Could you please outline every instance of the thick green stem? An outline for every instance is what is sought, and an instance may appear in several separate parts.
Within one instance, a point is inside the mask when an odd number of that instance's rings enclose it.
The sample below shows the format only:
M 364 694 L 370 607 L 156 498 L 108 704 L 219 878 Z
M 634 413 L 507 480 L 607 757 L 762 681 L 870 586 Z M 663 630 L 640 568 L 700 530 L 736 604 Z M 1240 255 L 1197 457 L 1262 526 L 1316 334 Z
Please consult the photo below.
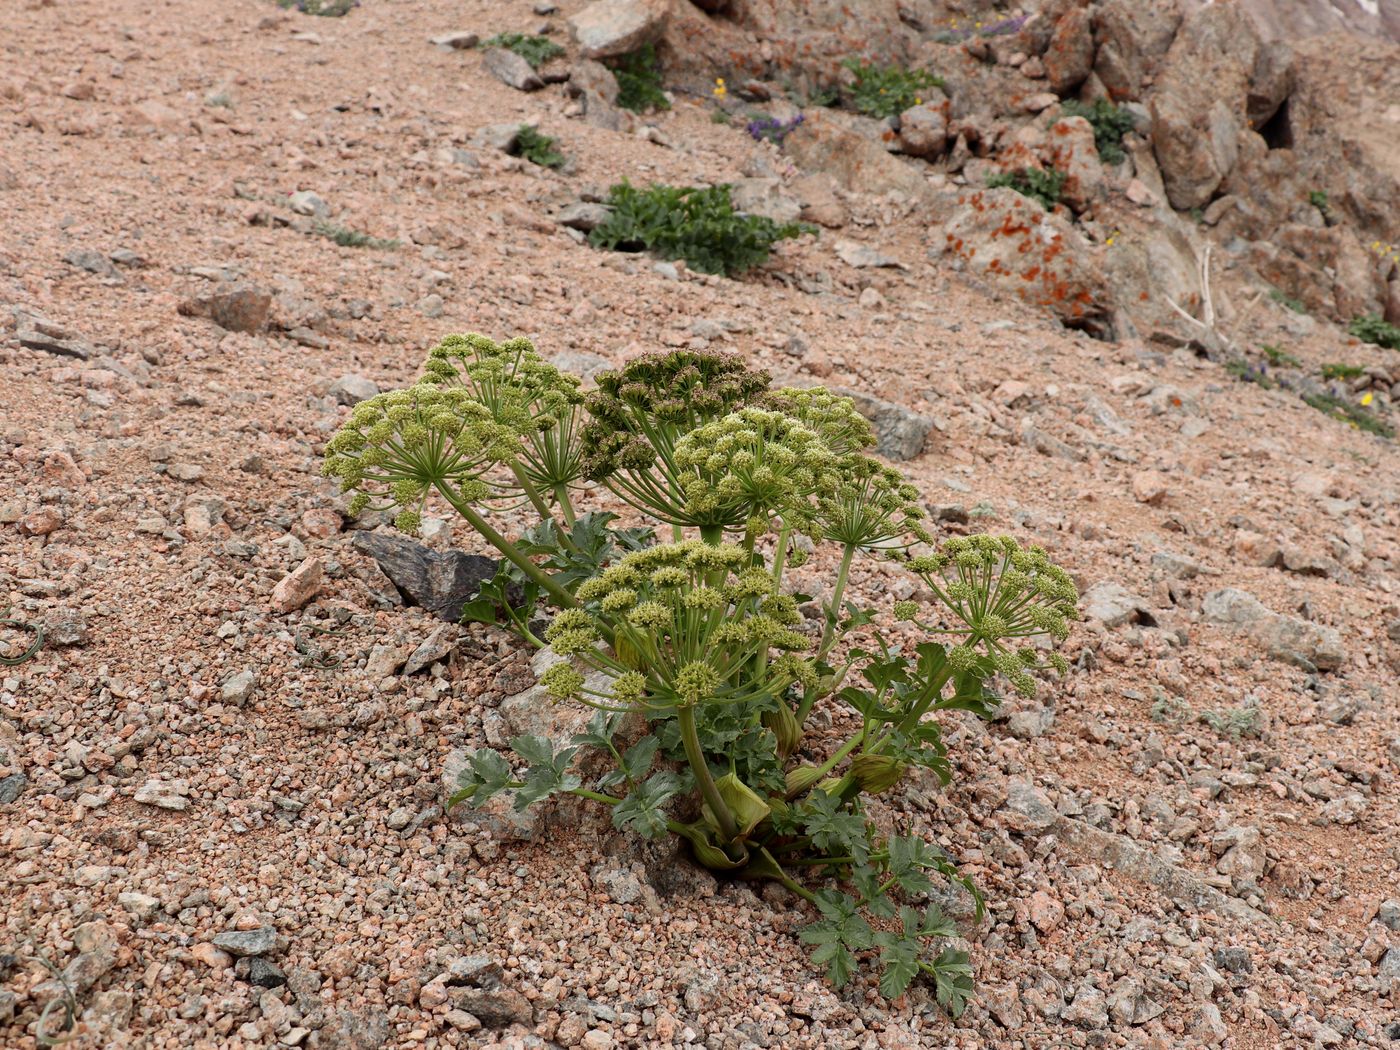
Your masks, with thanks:
M 847 545 L 844 549 L 833 590 L 827 621 L 817 655 L 817 660 L 824 659 L 836 642 L 836 629 L 840 620 L 841 604 L 855 550 L 854 546 Z
M 576 522 L 576 516 L 568 491 L 567 485 L 557 483 L 554 487 L 554 493 L 565 521 L 572 529 Z
M 699 738 L 693 707 L 686 705 L 677 709 L 677 718 L 686 755 L 705 801 L 709 806 L 717 822 L 725 845 L 737 836 L 737 826 L 728 805 L 720 794 L 710 772 Z
M 816 779 L 823 777 L 828 773 L 855 749 L 861 742 L 864 736 L 864 731 L 850 739 L 819 768 Z M 786 798 L 790 800 L 808 789 L 804 789 L 787 794 Z
M 780 587 L 786 560 L 788 546 L 790 538 L 790 527 L 785 523 L 780 532 L 775 550 L 772 574 L 775 587 Z
M 723 527 L 718 525 L 705 525 L 700 527 L 701 539 L 706 543 L 713 546 L 720 545 L 723 541 Z
M 572 595 L 525 556 L 496 530 L 470 505 L 456 498 L 454 494 L 444 486 L 439 486 L 439 491 L 466 521 L 504 556 L 524 572 L 526 576 L 543 588 L 560 608 L 573 608 L 578 604 Z

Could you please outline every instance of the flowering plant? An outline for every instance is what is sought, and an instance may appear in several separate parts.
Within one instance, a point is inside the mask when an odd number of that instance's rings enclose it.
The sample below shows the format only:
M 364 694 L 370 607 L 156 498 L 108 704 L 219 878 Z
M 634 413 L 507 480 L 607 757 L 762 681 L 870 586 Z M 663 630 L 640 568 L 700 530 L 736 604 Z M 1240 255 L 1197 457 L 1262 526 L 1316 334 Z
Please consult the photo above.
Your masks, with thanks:
M 946 853 L 917 834 L 883 828 L 872 816 L 868 798 L 894 790 L 917 767 L 946 785 L 952 776 L 938 715 L 958 709 L 986 717 L 995 709 L 994 680 L 1034 694 L 1037 672 L 1068 670 L 1053 644 L 1064 637 L 1078 597 L 1070 578 L 1040 550 L 1001 536 L 954 537 L 935 545 L 912 485 L 866 453 L 875 437 L 850 400 L 821 389 L 770 390 L 769 377 L 730 355 L 683 351 L 642 355 L 582 394 L 579 381 L 544 362 L 523 338 L 501 344 L 473 335 L 449 338 L 431 352 L 420 384 L 361 403 L 327 447 L 326 473 L 341 480 L 355 507 L 394 507 L 400 528 L 415 529 L 424 499 L 434 494 L 456 509 L 504 558 L 502 575 L 467 612 L 478 619 L 503 614 L 529 644 L 551 648 L 557 661 L 540 678 L 550 697 L 597 710 L 586 731 L 565 742 L 527 735 L 511 740 L 512 757 L 487 747 L 474 752 L 452 801 L 478 807 L 505 795 L 520 809 L 561 793 L 607 805 L 616 827 L 648 837 L 681 836 L 702 865 L 737 877 L 775 881 L 814 907 L 821 917 L 801 933 L 835 984 L 844 984 L 861 958 L 879 963 L 881 993 L 898 997 L 920 974 L 932 978 L 938 999 L 955 1016 L 972 990 L 968 955 L 949 943 L 958 929 L 928 897 L 934 874 L 967 887 L 981 915 L 982 899 Z M 870 609 L 845 599 L 855 558 L 886 558 L 911 576 L 910 597 Z M 819 545 L 830 547 L 837 567 L 830 592 L 810 622 L 784 575 Z M 650 529 L 615 529 L 611 513 L 578 514 L 572 500 L 590 479 L 671 537 L 659 544 Z M 511 542 L 488 519 L 502 506 L 530 507 L 541 524 Z M 574 760 L 583 748 L 601 751 L 615 768 L 589 783 Z M 813 731 L 819 704 L 822 726 L 842 727 L 843 740 Z M 534 627 L 543 605 L 554 610 L 542 633 Z

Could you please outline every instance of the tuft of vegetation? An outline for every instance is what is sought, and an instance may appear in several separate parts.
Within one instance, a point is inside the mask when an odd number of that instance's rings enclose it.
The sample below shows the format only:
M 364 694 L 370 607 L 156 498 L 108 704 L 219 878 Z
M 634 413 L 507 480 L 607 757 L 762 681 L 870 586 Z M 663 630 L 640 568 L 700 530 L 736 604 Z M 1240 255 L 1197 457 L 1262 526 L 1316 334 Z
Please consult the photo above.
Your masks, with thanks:
M 1276 367 L 1286 367 L 1299 368 L 1302 364 L 1301 360 L 1294 355 L 1273 344 L 1265 344 L 1260 346 L 1260 350 L 1267 359 L 1270 364 Z
M 1348 424 L 1359 430 L 1386 438 L 1393 438 L 1395 433 L 1392 427 L 1373 412 L 1340 396 L 1330 393 L 1303 394 L 1303 400 L 1312 407 L 1333 418 Z
M 670 110 L 670 103 L 663 89 L 663 78 L 654 45 L 649 43 L 637 50 L 614 60 L 611 64 L 619 89 L 617 104 L 622 108 L 639 113 L 655 110 Z
M 788 135 L 805 121 L 805 117 L 800 113 L 790 119 L 785 121 L 773 116 L 757 115 L 747 123 L 746 132 L 757 141 L 768 141 L 780 146 Z
M 1365 374 L 1365 370 L 1362 366 L 1337 363 L 1328 363 L 1321 366 L 1321 375 L 1326 380 L 1341 380 L 1358 378 Z
M 359 6 L 360 0 L 277 0 L 278 6 L 284 9 L 294 9 L 301 13 L 315 16 L 330 17 L 343 17 L 355 8 Z
M 1362 341 L 1387 349 L 1400 350 L 1400 327 L 1385 321 L 1380 315 L 1370 314 L 1356 317 L 1348 324 L 1348 332 Z
M 498 34 L 477 44 L 478 49 L 502 48 L 513 52 L 526 60 L 531 67 L 537 69 L 546 62 L 565 53 L 564 48 L 546 36 L 535 34 L 530 35 L 512 32 Z
M 1319 211 L 1325 220 L 1330 219 L 1331 215 L 1329 196 L 1325 191 L 1319 190 L 1312 190 L 1308 194 L 1309 203 Z
M 1298 314 L 1306 315 L 1308 310 L 1300 300 L 1290 297 L 1279 288 L 1271 288 L 1268 295 L 1271 300 Z
M 1201 714 L 1200 720 L 1218 733 L 1237 741 L 1245 737 L 1258 737 L 1262 731 L 1262 722 L 1260 709 L 1255 704 L 1247 704 L 1237 707 L 1207 711 Z
M 523 123 L 518 129 L 515 148 L 515 154 L 536 165 L 557 170 L 565 165 L 567 158 L 556 148 L 557 140 L 540 132 L 532 126 Z
M 855 81 L 850 91 L 853 107 L 860 113 L 879 119 L 893 117 L 922 102 L 922 95 L 931 88 L 945 86 L 943 79 L 926 70 L 904 68 L 896 65 L 879 66 L 856 59 L 849 59 L 841 64 L 854 74 Z
M 1038 202 L 1049 212 L 1059 203 L 1067 174 L 1052 167 L 1043 169 L 1035 168 L 1022 168 L 1015 171 L 998 173 L 990 177 L 987 184 L 989 188 L 1010 188 L 1025 196 Z
M 1268 375 L 1266 366 L 1258 365 L 1243 357 L 1237 357 L 1226 361 L 1224 367 L 1227 373 L 1240 380 L 1258 385 L 1265 389 L 1273 389 L 1276 385 L 1275 381 Z
M 598 377 L 595 392 L 544 361 L 528 340 L 452 335 L 431 351 L 419 384 L 363 401 L 326 447 L 325 474 L 339 480 L 353 511 L 391 510 L 400 529 L 417 531 L 428 498 L 450 505 L 505 560 L 471 617 L 504 623 L 551 663 L 538 680 L 555 702 L 594 710 L 588 728 L 566 740 L 526 734 L 470 753 L 449 805 L 530 807 L 566 795 L 603 806 L 617 829 L 645 839 L 684 839 L 695 861 L 725 877 L 774 882 L 809 916 L 800 936 L 834 985 L 845 985 L 861 964 L 878 968 L 880 994 L 894 999 L 923 979 L 948 1013 L 959 1015 L 973 991 L 969 956 L 953 943 L 959 929 L 930 897 L 939 881 L 970 894 L 981 916 L 982 896 L 945 851 L 910 828 L 877 825 L 869 800 L 896 792 L 916 768 L 946 787 L 955 775 L 942 720 L 954 711 L 990 718 L 998 704 L 995 681 L 1034 696 L 1042 674 L 1070 670 L 1057 648 L 1077 614 L 1074 582 L 1042 549 L 988 534 L 952 538 L 935 547 L 917 488 L 868 453 L 877 438 L 851 400 L 820 388 L 770 390 L 770 377 L 735 355 L 698 351 L 651 352 Z M 823 545 L 837 567 L 809 631 L 789 571 L 804 561 L 813 544 Z M 846 592 L 856 559 L 876 559 L 908 575 L 913 599 L 893 600 L 880 588 L 866 607 Z M 575 498 L 602 488 L 650 526 L 617 530 L 613 516 L 576 505 Z M 497 506 L 533 508 L 539 523 L 512 541 L 486 520 Z M 818 710 L 820 726 L 841 726 L 839 744 L 809 729 Z
M 1103 163 L 1114 165 L 1121 163 L 1126 157 L 1122 144 L 1123 136 L 1134 128 L 1134 118 L 1128 110 L 1105 99 L 1096 99 L 1092 105 L 1072 99 L 1061 104 L 1061 115 L 1082 117 L 1088 121 L 1094 132 L 1096 148 Z
M 799 223 L 778 223 L 766 217 L 739 214 L 734 209 L 728 184 L 707 188 L 684 188 L 655 184 L 640 190 L 626 181 L 612 187 L 607 202 L 612 211 L 609 219 L 590 233 L 589 240 L 594 247 L 619 251 L 648 251 L 666 260 L 682 259 L 696 271 L 734 276 L 766 262 L 776 241 L 816 232 L 814 227 Z
M 366 248 L 381 250 L 395 250 L 401 245 L 398 240 L 377 238 L 366 233 L 349 228 L 342 225 L 324 220 L 316 220 L 311 227 L 313 233 L 331 240 L 343 247 Z

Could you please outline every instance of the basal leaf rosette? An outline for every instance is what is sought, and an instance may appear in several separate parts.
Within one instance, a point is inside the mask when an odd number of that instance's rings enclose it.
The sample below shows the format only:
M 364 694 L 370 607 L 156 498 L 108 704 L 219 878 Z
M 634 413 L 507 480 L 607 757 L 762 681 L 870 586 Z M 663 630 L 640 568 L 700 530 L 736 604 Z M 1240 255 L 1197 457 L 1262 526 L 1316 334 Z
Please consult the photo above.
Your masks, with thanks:
M 406 531 L 417 531 L 423 502 L 432 489 L 469 504 L 487 498 L 493 493 L 485 477 L 498 462 L 511 455 L 518 444 L 517 432 L 493 419 L 489 411 L 464 390 L 420 384 L 410 388 L 381 394 L 358 404 L 326 448 L 323 474 L 339 479 L 342 492 L 354 493 L 349 510 L 354 515 L 366 509 L 397 509 L 396 526 Z
M 1040 650 L 1030 643 L 1038 639 L 1059 642 L 1067 636 L 1069 621 L 1077 618 L 1078 591 L 1068 573 L 1052 563 L 1039 546 L 1022 547 L 1013 537 L 978 535 L 947 540 L 936 553 L 911 558 L 907 566 L 919 576 L 959 624 L 950 628 L 931 627 L 920 622 L 917 602 L 896 602 L 895 615 L 932 631 L 953 635 L 958 641 L 948 652 L 949 663 L 956 671 L 976 671 L 987 666 L 1004 675 L 1022 695 L 1034 695 L 1035 683 L 1032 672 L 1051 669 L 1063 676 L 1069 668 L 1060 652 Z
M 483 335 L 472 333 L 447 337 L 428 353 L 422 382 L 465 391 L 486 408 L 494 420 L 519 435 L 519 448 L 511 463 L 522 474 L 521 489 L 550 499 L 578 482 L 583 472 L 579 439 L 583 413 L 580 381 L 543 360 L 527 338 L 519 337 L 498 343 Z
M 558 652 L 614 676 L 608 694 L 587 691 L 580 673 L 563 663 L 542 681 L 557 699 L 575 699 L 603 709 L 643 710 L 653 715 L 705 705 L 737 704 L 777 696 L 793 682 L 812 679 L 812 666 L 799 655 L 811 643 L 792 627 L 801 620 L 793 598 L 774 593 L 772 577 L 741 546 L 690 540 L 636 551 L 580 587 L 576 596 L 585 607 L 561 612 L 546 631 L 546 640 Z M 605 637 L 612 637 L 611 648 L 601 645 Z
M 597 389 L 585 397 L 590 419 L 581 432 L 585 477 L 606 482 L 619 472 L 632 474 L 635 486 L 660 483 L 647 475 L 657 457 L 668 457 L 680 437 L 702 423 L 719 418 L 740 407 L 753 403 L 767 390 L 771 379 L 766 372 L 752 370 L 736 355 L 704 351 L 672 351 L 640 355 L 621 370 L 600 374 Z

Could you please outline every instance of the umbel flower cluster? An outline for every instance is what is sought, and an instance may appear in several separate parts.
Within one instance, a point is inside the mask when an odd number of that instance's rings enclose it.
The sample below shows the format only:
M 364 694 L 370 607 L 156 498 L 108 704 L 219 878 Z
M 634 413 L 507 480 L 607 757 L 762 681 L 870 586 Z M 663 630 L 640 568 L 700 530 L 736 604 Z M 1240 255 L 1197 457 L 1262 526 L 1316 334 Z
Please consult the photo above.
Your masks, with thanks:
M 1056 647 L 1076 614 L 1076 587 L 1042 550 L 1003 536 L 952 537 L 939 544 L 925 525 L 919 494 L 901 474 L 868 454 L 874 434 L 849 400 L 819 388 L 771 390 L 769 377 L 732 355 L 683 351 L 642 355 L 583 393 L 580 381 L 543 361 L 528 341 L 452 336 L 431 351 L 419 384 L 362 402 L 327 447 L 325 472 L 339 480 L 356 508 L 392 509 L 399 527 L 413 532 L 429 498 L 450 504 L 503 558 L 501 571 L 464 610 L 464 619 L 508 623 L 526 643 L 556 654 L 541 683 L 553 701 L 595 709 L 587 730 L 568 740 L 517 736 L 508 755 L 487 747 L 474 751 L 452 803 L 481 807 L 503 798 L 522 809 L 556 795 L 575 795 L 609 807 L 616 827 L 648 837 L 681 836 L 698 862 L 736 877 L 776 881 L 817 911 L 802 936 L 835 984 L 844 984 L 862 961 L 877 965 L 881 994 L 898 997 L 917 978 L 931 979 L 939 1001 L 956 1016 L 972 991 L 969 957 L 946 942 L 958 932 L 929 898 L 936 875 L 981 896 L 945 853 L 919 836 L 883 828 L 868 799 L 897 789 L 915 767 L 952 779 L 939 717 L 951 711 L 992 714 L 997 681 L 1033 695 L 1043 673 L 1069 671 Z M 855 559 L 885 558 L 913 576 L 915 597 L 866 608 L 846 599 Z M 825 548 L 835 566 L 829 591 L 817 599 L 792 593 L 787 570 Z M 577 510 L 573 500 L 590 485 L 604 487 L 650 527 L 621 528 L 614 513 Z M 511 540 L 491 523 L 506 509 L 538 514 L 538 524 Z M 603 752 L 613 769 L 587 783 L 575 759 L 584 748 Z M 824 724 L 850 727 L 844 740 L 808 732 L 819 704 Z

